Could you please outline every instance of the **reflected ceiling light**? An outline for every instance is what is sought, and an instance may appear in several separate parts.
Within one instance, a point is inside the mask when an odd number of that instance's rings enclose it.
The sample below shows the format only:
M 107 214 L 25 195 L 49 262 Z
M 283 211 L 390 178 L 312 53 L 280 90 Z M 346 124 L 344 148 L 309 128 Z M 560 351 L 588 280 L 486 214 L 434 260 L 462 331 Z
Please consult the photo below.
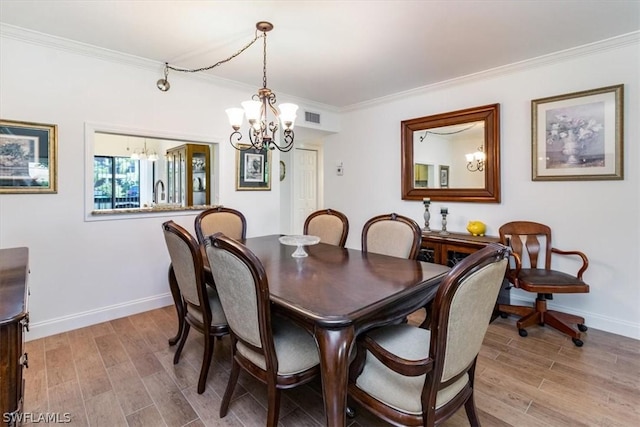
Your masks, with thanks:
M 232 146 L 238 150 L 255 149 L 259 150 L 276 149 L 285 152 L 291 150 L 294 140 L 294 134 L 293 130 L 298 106 L 290 103 L 284 103 L 280 105 L 280 110 L 276 109 L 276 95 L 267 87 L 266 54 L 266 43 L 267 33 L 273 29 L 273 25 L 265 21 L 261 21 L 256 24 L 256 34 L 254 39 L 233 55 L 228 58 L 210 66 L 197 69 L 188 69 L 178 68 L 165 63 L 164 78 L 157 80 L 157 88 L 164 92 L 169 90 L 168 74 L 169 70 L 184 72 L 197 72 L 211 69 L 229 61 L 240 54 L 255 42 L 259 38 L 263 38 L 263 85 L 251 99 L 241 103 L 242 108 L 228 108 L 226 112 L 233 131 L 230 135 L 229 140 Z M 242 135 L 240 131 L 245 115 L 248 123 L 249 143 L 241 148 Z M 275 140 L 276 133 L 282 126 L 282 143 L 278 144 Z
M 472 172 L 480 171 L 480 172 L 484 170 L 484 165 L 486 156 L 483 150 L 483 146 L 480 146 L 476 152 L 470 153 L 465 154 L 467 162 L 467 169 Z
M 138 148 L 134 149 L 133 153 L 131 154 L 130 158 L 134 160 L 145 160 L 153 162 L 158 160 L 159 157 L 155 150 L 147 150 L 146 138 L 144 141 L 144 146 L 142 149 Z

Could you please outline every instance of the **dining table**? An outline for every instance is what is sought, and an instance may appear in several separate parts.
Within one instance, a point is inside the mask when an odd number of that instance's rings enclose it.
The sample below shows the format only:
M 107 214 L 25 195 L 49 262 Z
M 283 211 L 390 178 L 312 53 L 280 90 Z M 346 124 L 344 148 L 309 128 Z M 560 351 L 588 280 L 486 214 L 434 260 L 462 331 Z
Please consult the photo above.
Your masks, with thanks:
M 434 298 L 439 285 L 451 268 L 442 265 L 394 257 L 321 243 L 304 247 L 307 257 L 291 257 L 296 248 L 280 243 L 279 234 L 244 239 L 242 243 L 258 257 L 266 272 L 273 311 L 299 323 L 312 333 L 318 345 L 322 386 L 327 427 L 342 427 L 346 425 L 348 371 L 351 349 L 357 336 L 372 328 L 401 321 L 409 314 L 423 307 Z M 171 289 L 180 315 L 182 304 L 179 300 L 179 290 Z M 205 254 L 204 258 L 205 270 L 210 272 Z

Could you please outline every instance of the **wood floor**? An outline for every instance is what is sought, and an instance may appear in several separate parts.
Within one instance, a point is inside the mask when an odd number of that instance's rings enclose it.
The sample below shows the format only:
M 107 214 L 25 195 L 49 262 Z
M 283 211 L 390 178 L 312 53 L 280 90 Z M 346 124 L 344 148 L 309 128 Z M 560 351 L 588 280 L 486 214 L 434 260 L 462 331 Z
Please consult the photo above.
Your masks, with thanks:
M 167 340 L 176 330 L 175 312 L 172 306 L 28 342 L 29 368 L 25 370 L 26 382 L 25 411 L 35 418 L 40 414 L 56 414 L 61 421 L 68 412 L 73 426 L 264 426 L 266 417 L 266 391 L 263 385 L 242 373 L 228 416 L 220 420 L 218 413 L 230 366 L 228 337 L 217 343 L 205 393 L 198 396 L 196 389 L 203 350 L 201 335 L 193 330 L 177 366 L 172 363 L 174 347 L 168 347 Z M 475 398 L 483 426 L 637 426 L 640 421 L 640 341 L 590 329 L 586 334 L 583 348 L 576 348 L 570 340 L 549 327 L 531 327 L 527 338 L 519 338 L 512 319 L 498 319 L 489 327 L 478 362 Z M 320 384 L 316 382 L 285 392 L 281 403 L 280 424 L 284 427 L 323 426 L 324 418 Z M 352 427 L 371 427 L 387 425 L 356 406 L 357 417 L 349 422 Z M 460 411 L 446 422 L 446 426 L 469 426 L 464 412 Z

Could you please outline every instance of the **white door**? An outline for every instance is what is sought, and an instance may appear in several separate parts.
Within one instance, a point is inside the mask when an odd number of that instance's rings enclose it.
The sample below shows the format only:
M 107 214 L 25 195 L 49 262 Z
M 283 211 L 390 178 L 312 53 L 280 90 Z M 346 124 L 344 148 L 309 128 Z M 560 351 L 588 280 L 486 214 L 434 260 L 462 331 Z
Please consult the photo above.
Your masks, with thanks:
M 293 205 L 293 226 L 292 230 L 294 234 L 302 234 L 305 219 L 308 215 L 316 210 L 318 205 L 317 198 L 317 164 L 318 154 L 316 150 L 302 149 L 294 149 L 294 156 Z

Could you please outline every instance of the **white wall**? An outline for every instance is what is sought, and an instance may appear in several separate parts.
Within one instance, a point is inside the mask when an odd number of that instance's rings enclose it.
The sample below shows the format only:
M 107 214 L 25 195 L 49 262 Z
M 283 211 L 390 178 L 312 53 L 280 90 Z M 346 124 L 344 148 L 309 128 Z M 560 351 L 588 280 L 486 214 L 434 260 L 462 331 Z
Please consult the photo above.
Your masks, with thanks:
M 255 88 L 220 87 L 204 79 L 187 78 L 177 73 L 170 74 L 171 90 L 165 93 L 158 90 L 154 82 L 161 77 L 161 64 L 158 69 L 74 53 L 74 49 L 69 50 L 54 48 L 3 36 L 0 40 L 0 112 L 3 119 L 58 124 L 58 193 L 37 195 L 0 195 L 0 248 L 27 246 L 30 250 L 30 307 L 31 331 L 27 340 L 171 303 L 166 278 L 169 260 L 161 232 L 161 223 L 172 218 L 192 232 L 195 213 L 178 214 L 170 213 L 153 216 L 138 215 L 133 219 L 88 222 L 84 220 L 85 187 L 85 123 L 103 124 L 124 130 L 132 129 L 148 135 L 157 133 L 162 137 L 219 143 L 219 197 L 214 201 L 244 211 L 248 222 L 248 236 L 280 233 L 280 191 L 276 167 L 271 191 L 235 192 L 235 152 L 227 142 L 230 131 L 224 109 L 250 97 Z M 278 152 L 273 155 L 273 164 L 278 165 Z M 278 96 L 282 103 L 288 100 L 286 96 Z
M 328 132 L 337 130 L 340 122 L 349 124 L 337 135 L 325 139 L 323 146 L 323 205 L 345 212 L 350 217 L 349 247 L 358 248 L 361 226 L 372 215 L 394 211 L 422 220 L 422 202 L 404 202 L 400 198 L 400 120 L 497 102 L 501 103 L 502 204 L 445 203 L 449 208 L 448 229 L 463 231 L 468 220 L 479 219 L 488 224 L 488 234 L 496 234 L 499 224 L 519 217 L 548 223 L 555 231 L 555 245 L 560 248 L 585 250 L 592 262 L 584 278 L 591 284 L 592 294 L 556 297 L 555 303 L 568 311 L 585 315 L 589 326 L 640 338 L 639 251 L 639 181 L 637 169 L 629 166 L 638 163 L 638 114 L 639 41 L 539 66 L 467 79 L 365 106 L 342 115 L 328 114 Z M 136 66 L 134 61 L 104 60 L 92 55 L 3 36 L 0 42 L 0 116 L 4 119 L 58 124 L 58 194 L 0 195 L 0 247 L 30 247 L 31 329 L 27 340 L 171 303 L 167 288 L 166 269 L 169 261 L 159 227 L 170 218 L 192 231 L 194 215 L 139 216 L 134 219 L 89 222 L 84 220 L 85 122 L 128 129 L 157 132 L 163 137 L 218 143 L 219 199 L 214 201 L 242 210 L 247 217 L 249 237 L 280 232 L 280 184 L 273 170 L 272 192 L 235 192 L 235 152 L 228 144 L 229 129 L 223 109 L 249 97 L 256 88 L 218 85 L 209 80 L 170 74 L 172 89 L 164 94 L 154 87 L 163 67 L 151 71 L 147 65 Z M 530 99 L 604 86 L 625 83 L 625 181 L 530 182 Z M 344 163 L 344 176 L 336 176 L 335 165 Z M 439 227 L 438 218 L 432 215 L 432 228 Z M 274 153 L 273 165 L 278 165 L 279 155 Z M 309 111 L 319 112 L 310 101 Z M 280 103 L 289 100 L 279 95 Z
M 578 50 L 564 55 L 498 70 L 376 101 L 344 113 L 341 123 L 348 123 L 339 134 L 326 138 L 325 147 L 325 205 L 347 213 L 350 223 L 349 247 L 360 248 L 360 230 L 366 220 L 375 215 L 394 211 L 411 217 L 422 225 L 422 201 L 402 201 L 400 181 L 400 121 L 408 119 L 494 103 L 501 104 L 501 175 L 502 203 L 491 204 L 443 202 L 432 204 L 431 229 L 440 229 L 439 211 L 441 206 L 449 207 L 448 230 L 464 232 L 468 220 L 481 220 L 488 225 L 487 234 L 496 235 L 500 225 L 511 220 L 531 220 L 549 224 L 554 232 L 554 246 L 563 249 L 580 249 L 590 257 L 590 266 L 583 279 L 592 286 L 589 294 L 557 295 L 549 305 L 584 316 L 589 326 L 640 339 L 640 258 L 638 240 L 640 232 L 640 182 L 637 165 L 640 158 L 637 142 L 639 138 L 640 40 L 636 35 L 617 44 Z M 626 120 L 624 132 L 624 181 L 531 182 L 531 100 L 544 97 L 624 83 L 624 115 Z M 575 262 L 560 262 L 553 266 L 568 271 L 577 271 Z M 344 162 L 344 176 L 337 176 L 330 166 L 340 162 Z M 512 293 L 512 299 L 532 299 L 533 295 L 517 290 Z

